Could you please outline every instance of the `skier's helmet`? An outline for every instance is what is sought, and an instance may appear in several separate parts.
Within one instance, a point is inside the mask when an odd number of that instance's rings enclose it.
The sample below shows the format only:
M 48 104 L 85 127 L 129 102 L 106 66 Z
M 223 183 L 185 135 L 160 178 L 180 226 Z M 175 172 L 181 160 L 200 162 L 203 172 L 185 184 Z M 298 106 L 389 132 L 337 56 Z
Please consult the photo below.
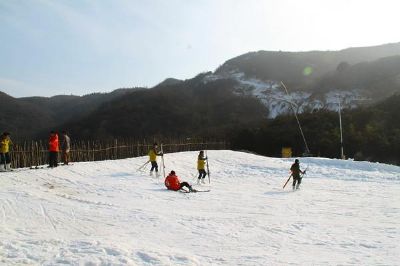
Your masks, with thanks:
M 299 160 L 297 159 L 295 159 L 295 163 L 299 163 Z
M 170 173 L 170 175 L 175 175 L 175 171 L 172 170 Z

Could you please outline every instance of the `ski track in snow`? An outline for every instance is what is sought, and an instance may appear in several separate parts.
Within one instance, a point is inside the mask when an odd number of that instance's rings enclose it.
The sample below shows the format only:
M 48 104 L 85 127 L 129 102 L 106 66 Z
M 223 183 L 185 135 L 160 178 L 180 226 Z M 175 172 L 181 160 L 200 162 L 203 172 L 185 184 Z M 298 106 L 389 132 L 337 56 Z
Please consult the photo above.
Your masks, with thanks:
M 24 170 L 0 174 L 0 203 L 1 219 L 0 242 L 0 265 L 399 265 L 400 213 L 400 167 L 376 163 L 347 161 L 318 158 L 301 158 L 301 167 L 308 170 L 300 190 L 292 193 L 290 182 L 285 190 L 281 189 L 289 174 L 289 169 L 293 159 L 269 158 L 246 153 L 229 151 L 208 151 L 212 183 L 195 187 L 202 189 L 211 189 L 210 193 L 188 194 L 168 191 L 164 188 L 163 178 L 149 177 L 149 166 L 143 171 L 136 170 L 148 159 L 144 157 L 112 161 L 76 163 L 70 166 L 61 166 L 54 169 Z M 197 175 L 196 164 L 197 152 L 184 152 L 165 155 L 166 171 L 175 170 L 182 180 L 195 184 Z

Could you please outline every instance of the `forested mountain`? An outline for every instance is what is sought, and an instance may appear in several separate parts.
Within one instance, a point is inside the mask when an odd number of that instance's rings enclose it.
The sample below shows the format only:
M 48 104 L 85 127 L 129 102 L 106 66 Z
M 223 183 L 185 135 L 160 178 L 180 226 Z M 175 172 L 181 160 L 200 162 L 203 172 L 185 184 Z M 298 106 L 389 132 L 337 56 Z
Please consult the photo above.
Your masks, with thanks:
M 205 80 L 206 82 L 229 78 L 235 80 L 239 83 L 236 87 L 237 91 L 245 95 L 251 95 L 260 99 L 269 109 L 271 118 L 290 112 L 292 103 L 299 112 L 310 110 L 322 109 L 337 110 L 338 98 L 340 98 L 344 106 L 350 108 L 374 103 L 400 91 L 400 43 L 372 47 L 352 48 L 339 51 L 285 52 L 276 52 L 262 51 L 249 53 L 227 61 L 213 73 L 209 73 Z M 281 81 L 285 83 L 289 89 L 288 95 L 282 86 Z
M 363 96 L 374 100 L 381 99 L 400 91 L 400 55 L 382 58 L 369 62 L 364 62 L 353 65 L 345 64 L 339 65 L 336 71 L 331 72 L 318 80 L 312 89 L 318 93 L 328 92 L 333 88 L 346 91 L 356 89 L 363 91 Z
M 226 137 L 235 129 L 254 125 L 266 118 L 268 113 L 267 108 L 256 99 L 252 97 L 243 97 L 235 94 L 233 90 L 234 85 L 232 80 L 220 80 L 216 82 L 204 84 L 201 81 L 204 76 L 200 75 L 193 79 L 173 85 L 162 85 L 149 90 L 145 90 L 128 94 L 103 104 L 94 112 L 79 121 L 71 121 L 61 127 L 68 128 L 71 134 L 85 139 L 119 137 L 138 137 L 143 138 L 153 136 L 184 137 L 203 136 Z
M 392 56 L 396 55 L 400 55 L 400 43 L 394 43 L 377 46 L 350 48 L 338 51 L 313 51 L 305 52 L 261 51 L 248 53 L 229 60 L 216 70 L 216 75 L 222 75 L 236 73 L 244 73 L 247 77 L 265 80 L 285 81 L 294 89 L 307 89 L 308 85 L 325 75 L 336 70 L 339 64 L 343 63 L 352 65 L 362 62 L 374 61 L 380 58 Z
M 339 98 L 343 107 L 349 109 L 367 105 L 371 106 L 400 91 L 400 43 L 372 47 L 354 48 L 337 51 L 287 52 L 260 51 L 246 54 L 229 60 L 214 72 L 203 73 L 193 78 L 184 81 L 170 78 L 151 89 L 138 88 L 128 89 L 120 89 L 110 93 L 98 93 L 82 96 L 29 97 L 16 99 L 5 94 L 0 94 L 0 131 L 10 131 L 15 139 L 46 138 L 49 130 L 68 130 L 75 139 L 82 138 L 88 139 L 99 138 L 132 137 L 138 138 L 158 136 L 173 137 L 186 137 L 199 136 L 228 138 L 245 128 L 252 130 L 264 123 L 274 128 L 275 123 L 289 118 L 293 107 L 307 119 L 318 121 L 319 117 L 334 117 L 338 106 Z M 314 150 L 317 154 L 320 150 L 330 156 L 337 154 L 326 149 L 319 148 Z M 279 81 L 284 81 L 289 89 L 288 95 Z M 269 151 L 277 152 L 281 142 L 277 141 L 279 145 Z M 286 126 L 296 128 L 296 123 L 292 122 Z M 331 124 L 324 129 L 331 133 Z M 267 123 L 267 118 L 278 118 Z M 280 136 L 286 136 L 284 131 Z
M 49 130 L 58 129 L 60 125 L 70 120 L 76 121 L 96 110 L 102 103 L 109 101 L 130 92 L 144 90 L 141 88 L 135 88 L 131 89 L 119 89 L 109 93 L 95 93 L 83 96 L 61 95 L 50 97 L 36 97 L 14 98 L 4 93 L 0 93 L 0 130 L 12 132 L 15 139 L 19 139 L 42 138 L 46 137 Z
M 38 105 L 24 102 L 19 99 L 16 99 L 0 91 L 0 131 L 7 131 L 12 133 L 12 134 L 21 138 L 28 138 L 32 136 L 32 133 L 44 128 L 53 122 L 52 115 L 48 113 Z

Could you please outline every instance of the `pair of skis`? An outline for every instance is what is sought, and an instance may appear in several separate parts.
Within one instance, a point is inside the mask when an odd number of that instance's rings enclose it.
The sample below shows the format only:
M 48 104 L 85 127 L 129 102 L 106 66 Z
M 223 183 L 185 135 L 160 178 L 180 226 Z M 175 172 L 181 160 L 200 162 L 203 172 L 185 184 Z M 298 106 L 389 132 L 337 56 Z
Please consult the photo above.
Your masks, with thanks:
M 180 190 L 179 191 L 179 192 L 184 193 L 196 193 L 207 192 L 211 192 L 211 190 L 197 190 L 189 191 L 182 189 Z

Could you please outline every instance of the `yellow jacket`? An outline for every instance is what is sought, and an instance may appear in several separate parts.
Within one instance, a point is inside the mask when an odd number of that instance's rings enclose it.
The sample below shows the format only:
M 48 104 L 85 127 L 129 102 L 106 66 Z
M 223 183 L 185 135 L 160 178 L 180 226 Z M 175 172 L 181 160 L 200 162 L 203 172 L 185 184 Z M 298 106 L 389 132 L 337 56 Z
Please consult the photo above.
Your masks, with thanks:
M 152 162 L 156 161 L 157 154 L 158 156 L 159 154 L 154 150 L 156 149 L 151 149 L 148 154 L 149 156 L 149 160 Z
M 8 153 L 9 151 L 9 146 L 12 145 L 12 141 L 8 138 L 4 138 L 6 139 L 1 140 L 0 145 L 0 153 Z
M 197 164 L 197 169 L 199 170 L 203 170 L 205 169 L 205 165 L 206 159 L 207 158 L 201 157 L 199 154 Z

